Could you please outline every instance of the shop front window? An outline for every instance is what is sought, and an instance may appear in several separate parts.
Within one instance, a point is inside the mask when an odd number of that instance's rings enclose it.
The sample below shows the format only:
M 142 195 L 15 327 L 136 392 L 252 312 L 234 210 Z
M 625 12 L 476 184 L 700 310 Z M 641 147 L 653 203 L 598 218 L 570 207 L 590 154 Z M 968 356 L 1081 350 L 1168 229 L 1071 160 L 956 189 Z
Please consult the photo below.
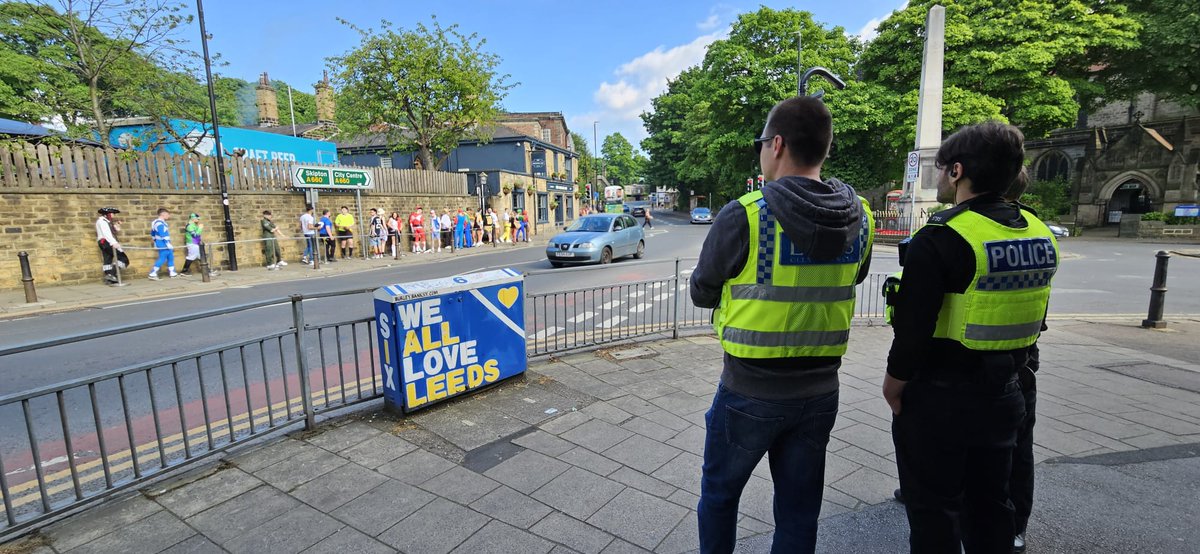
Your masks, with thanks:
M 537 193 L 537 221 L 540 223 L 548 223 L 548 193 Z

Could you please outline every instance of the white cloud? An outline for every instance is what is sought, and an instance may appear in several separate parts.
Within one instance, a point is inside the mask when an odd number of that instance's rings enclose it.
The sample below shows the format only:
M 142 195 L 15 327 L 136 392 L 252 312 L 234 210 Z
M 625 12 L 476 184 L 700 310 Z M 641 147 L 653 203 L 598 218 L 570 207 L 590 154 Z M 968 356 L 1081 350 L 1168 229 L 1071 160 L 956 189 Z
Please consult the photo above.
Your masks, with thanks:
M 877 28 L 880 23 L 886 18 L 886 15 L 869 20 L 856 34 L 859 38 L 865 42 L 873 40 L 878 35 Z
M 721 18 L 717 13 L 711 13 L 707 19 L 696 24 L 698 30 L 706 32 L 711 31 L 720 26 Z
M 570 126 L 578 131 L 591 127 L 594 121 L 599 121 L 605 135 L 618 131 L 631 140 L 635 145 L 646 136 L 639 117 L 641 113 L 650 110 L 652 99 L 666 90 L 669 79 L 676 77 L 683 70 L 700 63 L 703 59 L 708 45 L 726 35 L 727 28 L 698 37 L 689 43 L 668 48 L 660 46 L 619 66 L 614 73 L 615 80 L 601 82 L 592 96 L 596 106 L 594 111 L 572 117 L 569 122 Z
M 878 33 L 877 29 L 880 23 L 889 17 L 896 11 L 904 10 L 908 5 L 908 1 L 905 0 L 900 6 L 891 12 L 874 18 L 865 23 L 862 27 L 855 35 L 865 42 L 868 42 L 877 37 Z

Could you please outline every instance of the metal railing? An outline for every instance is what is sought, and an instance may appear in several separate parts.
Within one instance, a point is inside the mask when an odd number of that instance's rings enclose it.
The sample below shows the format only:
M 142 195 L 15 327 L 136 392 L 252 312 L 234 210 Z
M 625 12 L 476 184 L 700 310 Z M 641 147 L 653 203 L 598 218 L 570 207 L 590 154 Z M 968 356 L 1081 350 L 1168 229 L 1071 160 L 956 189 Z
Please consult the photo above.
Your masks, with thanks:
M 0 519 L 0 540 L 116 493 L 126 490 L 272 432 L 295 426 L 313 427 L 318 415 L 382 397 L 382 381 L 375 355 L 375 319 L 370 316 L 316 325 L 305 323 L 304 301 L 367 293 L 369 288 L 347 291 L 268 300 L 137 323 L 113 329 L 0 348 L 0 361 L 52 347 L 83 344 L 100 339 L 264 308 L 291 308 L 291 322 L 280 321 L 278 330 L 0 398 L 0 489 L 4 514 Z M 677 258 L 672 274 L 640 281 L 526 295 L 528 355 L 538 356 L 642 337 L 678 337 L 683 332 L 709 328 L 712 310 L 695 306 L 687 293 L 688 280 Z M 882 318 L 882 302 L 876 300 L 884 274 L 874 274 L 859 287 L 858 318 Z M 526 274 L 561 274 L 595 269 L 579 268 Z M 664 262 L 632 262 L 621 266 Z
M 382 389 L 374 354 L 374 317 L 316 325 L 305 325 L 302 296 L 266 301 L 92 333 L 0 349 L 0 358 L 62 345 L 80 343 L 170 324 L 273 306 L 292 306 L 293 318 L 290 328 L 0 398 L 0 489 L 4 513 L 0 521 L 0 536 L 10 535 L 120 491 L 125 490 L 267 433 L 302 423 L 311 427 L 317 415 L 379 397 Z M 311 298 L 363 293 L 359 290 Z

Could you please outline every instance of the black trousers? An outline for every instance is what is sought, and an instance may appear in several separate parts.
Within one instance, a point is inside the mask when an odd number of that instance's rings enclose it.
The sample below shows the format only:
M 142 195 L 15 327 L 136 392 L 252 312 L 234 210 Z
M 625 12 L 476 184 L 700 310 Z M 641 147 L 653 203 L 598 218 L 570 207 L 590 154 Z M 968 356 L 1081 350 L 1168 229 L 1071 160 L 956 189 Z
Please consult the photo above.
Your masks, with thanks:
M 1021 381 L 1022 393 L 1025 405 L 1025 416 L 1022 420 L 1018 429 L 1013 457 L 1010 484 L 1010 492 L 1015 511 L 1014 525 L 1016 534 L 1024 534 L 1032 511 L 1034 488 L 1033 430 L 1035 424 L 1036 388 L 1034 373 L 1023 369 Z
M 1006 385 L 994 385 L 988 390 L 954 387 L 914 379 L 903 391 L 901 414 L 893 418 L 893 430 L 900 484 L 910 527 L 910 546 L 913 553 L 960 553 L 964 546 L 967 553 L 986 552 L 1011 552 L 1015 533 L 1014 508 L 1009 496 L 1009 485 L 1017 429 L 1024 415 L 1024 399 L 1015 381 Z

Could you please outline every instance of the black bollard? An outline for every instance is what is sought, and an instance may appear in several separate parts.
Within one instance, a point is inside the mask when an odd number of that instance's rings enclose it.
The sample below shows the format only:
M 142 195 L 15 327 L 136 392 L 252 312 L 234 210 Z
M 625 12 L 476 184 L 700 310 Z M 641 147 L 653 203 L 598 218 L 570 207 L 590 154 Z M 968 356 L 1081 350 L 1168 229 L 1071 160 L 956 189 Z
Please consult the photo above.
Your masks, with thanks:
M 207 283 L 211 281 L 210 268 L 207 258 L 206 251 L 206 245 L 202 243 L 199 246 L 200 252 L 199 265 L 202 278 L 202 282 Z
M 1163 313 L 1165 300 L 1168 263 L 1171 254 L 1165 251 L 1159 251 L 1156 255 L 1156 265 L 1151 292 L 1151 296 L 1147 319 L 1143 320 L 1141 327 L 1161 329 L 1167 326 L 1163 318 Z
M 21 250 L 18 254 L 21 270 L 21 280 L 23 283 L 26 303 L 37 303 L 37 298 L 36 291 L 34 283 L 34 279 L 32 275 L 27 252 Z

